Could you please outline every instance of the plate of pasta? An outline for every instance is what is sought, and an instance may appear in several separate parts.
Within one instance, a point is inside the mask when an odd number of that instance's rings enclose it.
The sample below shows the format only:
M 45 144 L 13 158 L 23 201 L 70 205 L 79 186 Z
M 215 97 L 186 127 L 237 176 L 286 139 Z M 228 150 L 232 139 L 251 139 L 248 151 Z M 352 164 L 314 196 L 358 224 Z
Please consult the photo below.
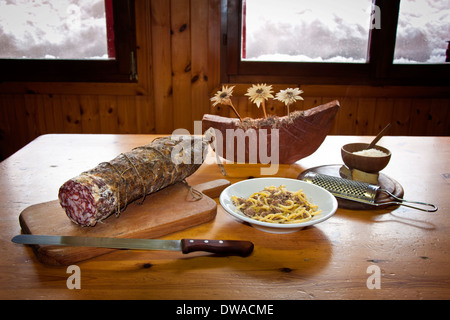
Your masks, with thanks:
M 336 211 L 338 206 L 336 198 L 329 192 L 323 188 L 297 179 L 281 178 L 273 177 L 275 178 L 258 178 L 241 181 L 233 184 L 225 189 L 221 194 L 219 198 L 220 203 L 226 212 L 238 220 L 243 221 L 248 223 L 257 229 L 267 232 L 274 233 L 288 233 L 295 232 L 302 229 L 307 226 L 313 225 L 324 221 L 331 217 Z

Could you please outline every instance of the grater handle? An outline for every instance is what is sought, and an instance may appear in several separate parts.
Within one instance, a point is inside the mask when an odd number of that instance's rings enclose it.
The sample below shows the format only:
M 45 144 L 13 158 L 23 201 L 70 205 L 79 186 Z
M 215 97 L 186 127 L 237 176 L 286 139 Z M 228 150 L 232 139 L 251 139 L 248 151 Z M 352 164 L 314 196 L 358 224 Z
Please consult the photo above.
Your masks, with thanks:
M 394 195 L 390 192 L 384 189 L 378 189 L 381 191 L 386 193 L 391 197 L 397 200 L 397 201 L 390 202 L 389 204 L 397 204 L 405 206 L 419 210 L 429 212 L 435 212 L 439 209 L 438 208 L 437 206 L 433 204 L 416 201 L 413 201 L 402 199 Z M 433 209 L 428 209 L 417 206 L 410 205 L 404 203 L 411 203 L 432 208 Z M 383 204 L 387 204 L 389 203 L 385 203 Z

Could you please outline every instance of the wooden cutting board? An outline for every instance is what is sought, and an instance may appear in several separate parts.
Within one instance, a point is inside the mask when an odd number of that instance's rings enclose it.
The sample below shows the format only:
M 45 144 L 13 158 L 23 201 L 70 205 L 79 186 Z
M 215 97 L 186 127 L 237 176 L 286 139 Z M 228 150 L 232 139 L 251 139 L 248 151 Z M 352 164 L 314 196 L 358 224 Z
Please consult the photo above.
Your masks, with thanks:
M 203 193 L 202 199 L 197 200 L 192 196 L 189 186 L 183 183 L 178 183 L 147 196 L 143 204 L 139 204 L 140 200 L 130 204 L 118 217 L 112 215 L 93 227 L 81 227 L 71 222 L 57 200 L 30 206 L 20 213 L 19 220 L 23 233 L 30 234 L 98 237 L 139 238 L 156 238 L 214 220 L 217 210 L 216 200 L 211 199 L 219 196 L 221 191 L 231 183 L 227 180 L 221 179 L 193 186 L 193 188 Z M 41 263 L 52 265 L 69 265 L 113 251 L 116 249 L 100 248 L 52 246 L 46 245 L 33 245 L 33 250 Z

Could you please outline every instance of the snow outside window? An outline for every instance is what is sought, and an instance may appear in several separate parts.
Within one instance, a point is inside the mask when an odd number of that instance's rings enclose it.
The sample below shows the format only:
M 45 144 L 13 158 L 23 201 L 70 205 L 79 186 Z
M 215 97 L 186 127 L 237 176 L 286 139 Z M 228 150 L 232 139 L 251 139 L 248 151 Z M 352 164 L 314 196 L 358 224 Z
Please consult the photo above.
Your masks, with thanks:
M 383 13 L 380 9 L 378 17 L 373 15 L 372 0 L 276 0 L 243 0 L 242 50 L 241 61 L 339 62 L 352 63 L 366 63 L 369 43 L 369 32 L 371 27 L 383 26 Z M 449 0 L 401 0 L 394 59 L 394 63 L 432 64 L 445 62 L 448 43 L 450 39 L 450 11 Z M 373 17 L 380 19 L 374 25 Z
M 367 63 L 367 58 L 372 6 L 372 0 L 313 0 L 243 0 L 243 25 L 242 52 L 241 56 L 243 61 L 279 61 L 302 62 L 328 62 Z
M 402 0 L 400 4 L 400 9 L 394 58 L 394 63 L 409 63 L 413 64 L 422 63 L 444 63 L 446 59 L 446 51 L 450 37 L 450 0 Z
M 105 0 L 59 0 L 55 1 L 37 0 L 32 1 L 26 0 L 0 0 L 0 58 L 9 59 L 109 59 L 107 39 L 107 32 L 105 6 Z

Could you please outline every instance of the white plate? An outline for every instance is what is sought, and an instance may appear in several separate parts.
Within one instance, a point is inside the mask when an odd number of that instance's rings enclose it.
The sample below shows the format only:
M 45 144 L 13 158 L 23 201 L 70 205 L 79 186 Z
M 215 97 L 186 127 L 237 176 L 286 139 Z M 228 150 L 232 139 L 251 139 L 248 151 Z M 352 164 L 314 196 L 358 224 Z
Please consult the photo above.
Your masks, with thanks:
M 336 211 L 338 207 L 336 198 L 329 192 L 321 187 L 302 181 L 296 179 L 280 178 L 258 178 L 241 181 L 233 184 L 225 189 L 221 194 L 219 199 L 222 207 L 232 216 L 238 220 L 247 222 L 257 229 L 267 232 L 274 233 L 288 233 L 295 232 L 307 226 L 313 225 L 324 221 L 331 217 Z M 274 186 L 276 187 L 284 185 L 288 191 L 294 192 L 302 189 L 309 202 L 317 205 L 322 212 L 315 216 L 310 220 L 305 222 L 293 224 L 279 224 L 254 220 L 237 210 L 231 199 L 234 196 L 245 198 L 249 197 L 255 192 L 262 191 L 265 187 Z

